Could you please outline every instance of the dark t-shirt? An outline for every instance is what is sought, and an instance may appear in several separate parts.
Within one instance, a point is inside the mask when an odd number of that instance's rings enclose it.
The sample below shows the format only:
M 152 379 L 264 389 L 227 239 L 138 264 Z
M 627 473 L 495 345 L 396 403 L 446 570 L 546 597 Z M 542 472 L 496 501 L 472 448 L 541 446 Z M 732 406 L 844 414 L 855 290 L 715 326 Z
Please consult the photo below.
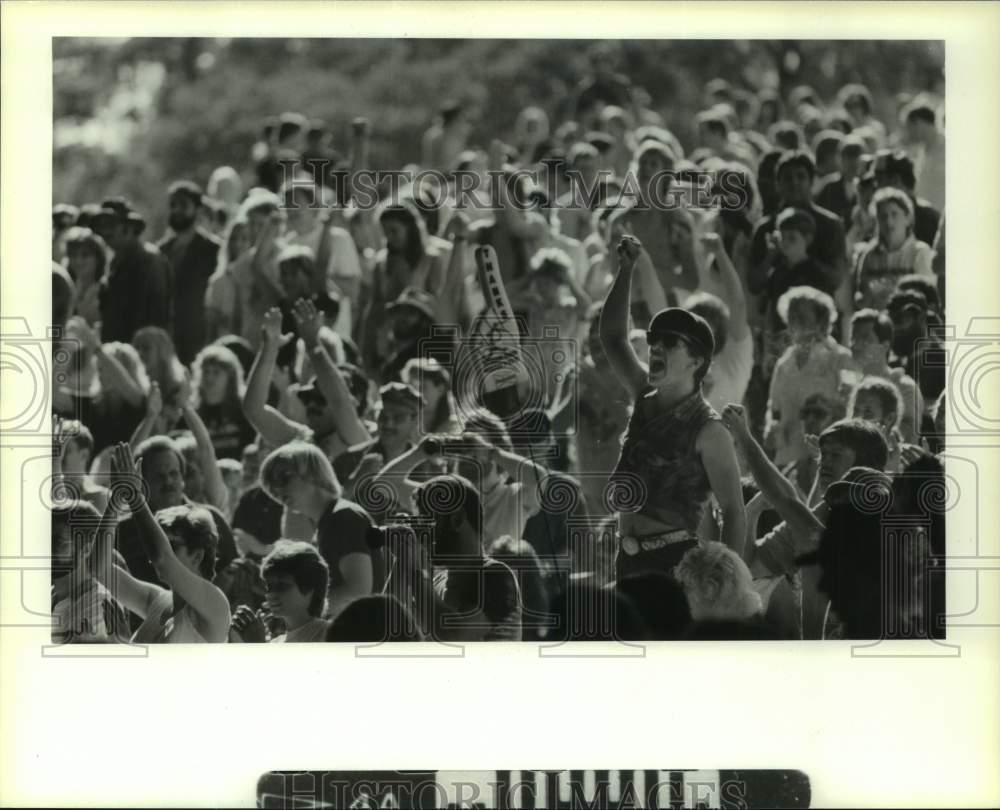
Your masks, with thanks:
M 233 406 L 202 404 L 198 409 L 198 413 L 208 430 L 217 458 L 241 459 L 243 449 L 254 441 L 256 433 L 238 404 Z
M 386 580 L 385 560 L 382 549 L 372 550 L 369 546 L 367 536 L 373 523 L 367 512 L 351 501 L 341 498 L 331 503 L 317 524 L 316 538 L 319 551 L 329 566 L 329 586 L 331 590 L 345 584 L 339 565 L 341 560 L 350 554 L 360 553 L 370 557 L 373 571 L 373 592 L 380 592 Z
M 914 236 L 919 240 L 933 247 L 940 223 L 941 213 L 925 200 L 919 198 L 914 200 Z
M 241 495 L 233 516 L 233 529 L 249 533 L 262 543 L 269 544 L 277 541 L 281 535 L 283 507 L 264 492 L 261 486 L 255 485 L 247 490 Z
M 144 405 L 133 406 L 122 400 L 99 396 L 95 398 L 73 396 L 70 412 L 60 413 L 62 417 L 78 419 L 91 431 L 94 440 L 93 457 L 102 450 L 118 441 L 128 441 L 135 429 L 142 420 L 145 412 Z
M 522 640 L 522 603 L 517 579 L 510 567 L 498 560 L 486 556 L 481 566 L 456 567 L 439 571 L 434 578 L 435 591 L 439 601 L 438 614 L 435 618 L 435 632 L 438 639 L 447 640 L 518 641 Z M 462 614 L 461 620 L 454 614 Z
M 815 196 L 815 200 L 818 205 L 840 217 L 845 229 L 849 227 L 855 199 L 849 197 L 841 174 L 839 172 L 830 176 L 823 181 Z
M 836 215 L 825 209 L 813 204 L 808 209 L 816 224 L 815 236 L 808 250 L 808 255 L 823 265 L 827 283 L 820 289 L 835 290 L 839 284 L 846 269 L 846 241 L 843 223 Z M 776 216 L 772 215 L 760 219 L 754 229 L 750 257 L 751 265 L 755 267 L 763 262 L 767 253 L 767 234 L 774 231 Z

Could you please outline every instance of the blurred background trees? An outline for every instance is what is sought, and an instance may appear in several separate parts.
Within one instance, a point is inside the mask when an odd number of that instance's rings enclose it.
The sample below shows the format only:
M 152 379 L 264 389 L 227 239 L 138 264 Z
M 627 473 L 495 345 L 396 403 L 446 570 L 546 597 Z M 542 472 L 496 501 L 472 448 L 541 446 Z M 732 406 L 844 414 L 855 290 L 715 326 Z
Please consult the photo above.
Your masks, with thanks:
M 350 119 L 363 114 L 373 119 L 373 157 L 378 166 L 394 169 L 419 158 L 420 138 L 445 98 L 466 99 L 476 110 L 475 140 L 485 145 L 490 137 L 508 134 L 519 109 L 531 103 L 553 112 L 553 125 L 571 116 L 574 86 L 587 72 L 589 42 L 568 40 L 178 39 L 164 38 L 100 39 L 54 39 L 54 201 L 82 203 L 121 193 L 147 214 L 152 235 L 163 231 L 165 185 L 184 176 L 204 183 L 215 166 L 231 165 L 251 180 L 250 152 L 266 117 L 291 109 L 328 122 L 338 148 L 344 148 Z M 796 84 L 809 84 L 828 102 L 845 82 L 859 81 L 870 87 L 881 119 L 894 124 L 897 93 L 927 92 L 943 98 L 944 42 L 876 41 L 617 41 L 619 70 L 649 92 L 655 108 L 687 147 L 693 142 L 692 115 L 702 108 L 704 82 L 719 76 L 748 91 L 771 87 L 785 94 Z

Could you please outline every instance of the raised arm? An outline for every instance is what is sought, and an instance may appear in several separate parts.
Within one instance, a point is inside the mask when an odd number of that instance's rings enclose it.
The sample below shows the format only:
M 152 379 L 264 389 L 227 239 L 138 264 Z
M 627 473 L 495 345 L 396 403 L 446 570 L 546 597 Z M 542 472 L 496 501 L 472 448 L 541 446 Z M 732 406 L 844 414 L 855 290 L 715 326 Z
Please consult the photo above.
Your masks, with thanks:
M 180 597 L 197 613 L 208 640 L 223 641 L 227 637 L 230 621 L 230 611 L 228 602 L 222 591 L 200 575 L 188 569 L 177 557 L 166 534 L 157 522 L 144 497 L 139 497 L 132 504 L 132 512 L 141 544 L 157 574 L 176 596 Z M 134 480 L 139 478 L 138 469 L 130 448 L 121 442 L 114 450 L 114 465 Z
M 437 323 L 448 325 L 460 323 L 463 315 L 468 309 L 465 300 L 466 292 L 465 283 L 467 272 L 468 219 L 462 212 L 455 212 L 449 221 L 446 230 L 446 236 L 452 240 L 452 248 L 442 286 L 437 292 Z
M 143 402 L 146 394 L 124 367 L 105 347 L 100 341 L 95 331 L 81 318 L 77 317 L 72 320 L 74 330 L 78 333 L 85 347 L 94 353 L 99 366 L 105 373 L 109 386 L 119 392 L 126 401 L 133 407 L 139 407 Z
M 204 487 L 210 504 L 222 510 L 227 509 L 228 491 L 223 479 L 209 431 L 199 415 L 187 399 L 182 411 L 185 422 L 192 433 L 196 442 L 198 459 L 205 478 Z
M 726 303 L 730 311 L 729 328 L 729 338 L 735 341 L 744 339 L 750 332 L 747 316 L 746 299 L 742 282 L 719 234 L 714 232 L 702 234 L 701 240 L 707 251 L 715 259 L 714 266 L 721 278 Z
M 743 555 L 746 531 L 746 517 L 740 482 L 739 467 L 732 438 L 727 430 L 717 422 L 711 422 L 700 433 L 697 440 L 697 447 L 712 490 L 722 512 L 723 522 L 721 541 L 738 554 Z
M 393 490 L 396 501 L 396 508 L 407 512 L 411 509 L 412 497 L 420 483 L 407 478 L 415 469 L 425 462 L 434 457 L 433 453 L 429 452 L 429 448 L 433 448 L 434 436 L 426 436 L 417 445 L 403 453 L 380 469 L 372 482 L 373 486 L 378 485 L 387 485 Z
M 784 477 L 750 433 L 743 405 L 730 404 L 724 410 L 722 416 L 723 422 L 743 452 L 750 470 L 761 491 L 782 518 L 798 533 L 807 534 L 820 530 L 822 526 L 807 505 L 800 499 L 793 483 Z
M 647 373 L 640 362 L 629 340 L 630 302 L 632 274 L 642 248 L 641 244 L 634 236 L 624 235 L 617 246 L 618 271 L 605 299 L 600 318 L 599 333 L 603 348 L 616 374 L 626 386 L 634 398 L 642 391 L 647 381 Z
M 131 435 L 129 443 L 130 448 L 134 451 L 141 443 L 154 434 L 156 425 L 160 417 L 163 407 L 162 395 L 158 382 L 151 382 L 149 395 L 146 402 L 146 410 L 143 418 Z
M 319 341 L 320 319 L 314 304 L 306 299 L 300 299 L 294 305 L 293 312 L 299 331 L 309 355 L 310 361 L 317 378 L 317 384 L 321 392 L 336 414 L 337 430 L 345 445 L 349 447 L 368 441 L 370 436 L 357 412 L 354 398 L 341 372 Z
M 243 400 L 244 413 L 250 423 L 262 436 L 268 445 L 279 446 L 301 436 L 303 428 L 297 423 L 288 419 L 278 411 L 267 404 L 267 398 L 279 350 L 292 339 L 292 335 L 281 335 L 282 314 L 278 308 L 271 308 L 264 316 L 261 345 L 251 370 Z
M 114 598 L 130 611 L 145 619 L 155 599 L 162 594 L 164 589 L 156 585 L 139 580 L 115 564 L 114 557 L 115 538 L 120 511 L 131 509 L 134 513 L 138 508 L 138 504 L 145 501 L 142 481 L 132 463 L 123 468 L 117 465 L 118 447 L 111 458 L 111 481 L 109 501 L 97 529 L 93 548 L 89 558 L 89 570 L 93 577 L 110 591 Z

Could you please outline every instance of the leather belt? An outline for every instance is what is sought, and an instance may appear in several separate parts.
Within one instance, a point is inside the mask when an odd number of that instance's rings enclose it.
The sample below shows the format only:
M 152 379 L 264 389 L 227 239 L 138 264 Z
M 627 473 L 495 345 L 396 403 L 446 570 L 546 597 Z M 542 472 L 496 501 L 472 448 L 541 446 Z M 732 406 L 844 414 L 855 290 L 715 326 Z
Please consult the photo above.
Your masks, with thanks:
M 619 535 L 619 546 L 624 553 L 630 556 L 634 556 L 640 553 L 652 551 L 671 545 L 696 539 L 689 530 L 682 529 L 669 532 L 641 537 Z

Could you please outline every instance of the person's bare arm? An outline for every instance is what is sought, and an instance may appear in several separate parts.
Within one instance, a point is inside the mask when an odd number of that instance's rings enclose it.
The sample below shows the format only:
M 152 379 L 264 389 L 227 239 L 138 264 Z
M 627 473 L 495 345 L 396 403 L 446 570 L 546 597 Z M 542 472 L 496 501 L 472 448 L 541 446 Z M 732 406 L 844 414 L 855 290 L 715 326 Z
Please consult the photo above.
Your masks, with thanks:
M 746 299 L 742 282 L 719 234 L 713 231 L 702 235 L 701 240 L 706 249 L 715 259 L 714 266 L 721 279 L 726 303 L 730 311 L 728 330 L 729 339 L 736 341 L 745 339 L 750 332 L 747 316 Z
M 618 269 L 613 284 L 609 290 L 601 312 L 599 331 L 601 342 L 612 368 L 634 397 L 638 396 L 647 383 L 647 372 L 640 362 L 629 340 L 630 302 L 632 273 L 643 246 L 634 236 L 624 235 L 617 247 Z
M 224 641 L 228 633 L 230 621 L 230 610 L 228 602 L 223 592 L 202 576 L 189 570 L 177 557 L 166 534 L 157 522 L 144 497 L 139 497 L 133 504 L 132 514 L 141 544 L 157 574 L 175 595 L 180 596 L 196 613 L 204 630 L 203 635 L 211 641 Z M 135 479 L 139 478 L 138 469 L 130 448 L 122 442 L 115 448 L 114 462 L 118 469 Z
M 200 417 L 188 401 L 183 408 L 183 416 L 196 441 L 198 460 L 201 466 L 205 480 L 205 491 L 210 504 L 222 510 L 226 509 L 228 498 L 228 490 L 223 479 L 209 431 Z
M 746 421 L 745 409 L 741 405 L 731 404 L 724 409 L 722 416 L 723 422 L 743 451 L 751 472 L 761 491 L 778 513 L 797 533 L 808 535 L 823 527 L 807 505 L 800 499 L 794 484 L 783 476 L 751 434 Z
M 467 269 L 468 219 L 463 213 L 456 211 L 448 222 L 445 234 L 452 242 L 452 248 L 441 288 L 437 292 L 437 322 L 446 325 L 456 325 L 460 323 L 463 313 L 466 309 L 465 302 L 466 291 L 465 284 Z
M 373 589 L 374 581 L 372 562 L 369 555 L 359 552 L 346 554 L 339 562 L 339 568 L 344 584 L 330 589 L 328 603 L 331 616 L 335 618 L 348 604 L 357 598 L 370 595 Z
M 99 367 L 104 371 L 109 387 L 117 391 L 133 408 L 142 405 L 146 395 L 140 386 L 118 360 L 104 347 L 93 328 L 88 325 L 84 319 L 77 317 L 71 322 L 75 330 L 79 335 L 85 347 L 94 353 Z
M 373 480 L 373 485 L 387 485 L 393 490 L 396 500 L 396 508 L 408 511 L 411 507 L 413 495 L 420 483 L 412 480 L 408 477 L 417 467 L 434 457 L 427 450 L 429 443 L 434 437 L 425 437 L 422 441 L 381 468 Z
M 300 436 L 302 432 L 302 426 L 286 417 L 266 403 L 279 349 L 292 339 L 292 335 L 281 335 L 281 311 L 272 307 L 264 316 L 261 346 L 256 357 L 248 379 L 242 405 L 247 419 L 269 445 L 279 446 Z
M 109 503 L 97 528 L 93 549 L 89 557 L 89 570 L 92 576 L 109 590 L 114 598 L 127 609 L 143 619 L 147 617 L 153 603 L 163 592 L 163 588 L 137 579 L 114 563 L 115 539 L 120 508 L 138 504 L 139 499 L 143 499 L 143 483 L 136 472 L 117 468 L 113 454 Z
M 129 445 L 133 452 L 144 441 L 155 433 L 155 429 L 161 415 L 163 407 L 162 395 L 158 382 L 151 382 L 149 395 L 146 401 L 146 409 L 142 421 L 137 425 L 130 438 Z
M 726 546 L 742 556 L 744 549 L 746 530 L 746 517 L 741 488 L 739 468 L 732 437 L 723 425 L 713 421 L 704 427 L 698 436 L 696 445 L 711 487 L 722 513 L 723 521 L 721 540 Z
M 371 437 L 357 412 L 354 398 L 340 370 L 333 361 L 319 340 L 320 318 L 314 304 L 306 299 L 298 299 L 292 311 L 309 356 L 310 361 L 317 378 L 317 385 L 336 415 L 337 430 L 345 445 L 349 447 L 368 441 Z

